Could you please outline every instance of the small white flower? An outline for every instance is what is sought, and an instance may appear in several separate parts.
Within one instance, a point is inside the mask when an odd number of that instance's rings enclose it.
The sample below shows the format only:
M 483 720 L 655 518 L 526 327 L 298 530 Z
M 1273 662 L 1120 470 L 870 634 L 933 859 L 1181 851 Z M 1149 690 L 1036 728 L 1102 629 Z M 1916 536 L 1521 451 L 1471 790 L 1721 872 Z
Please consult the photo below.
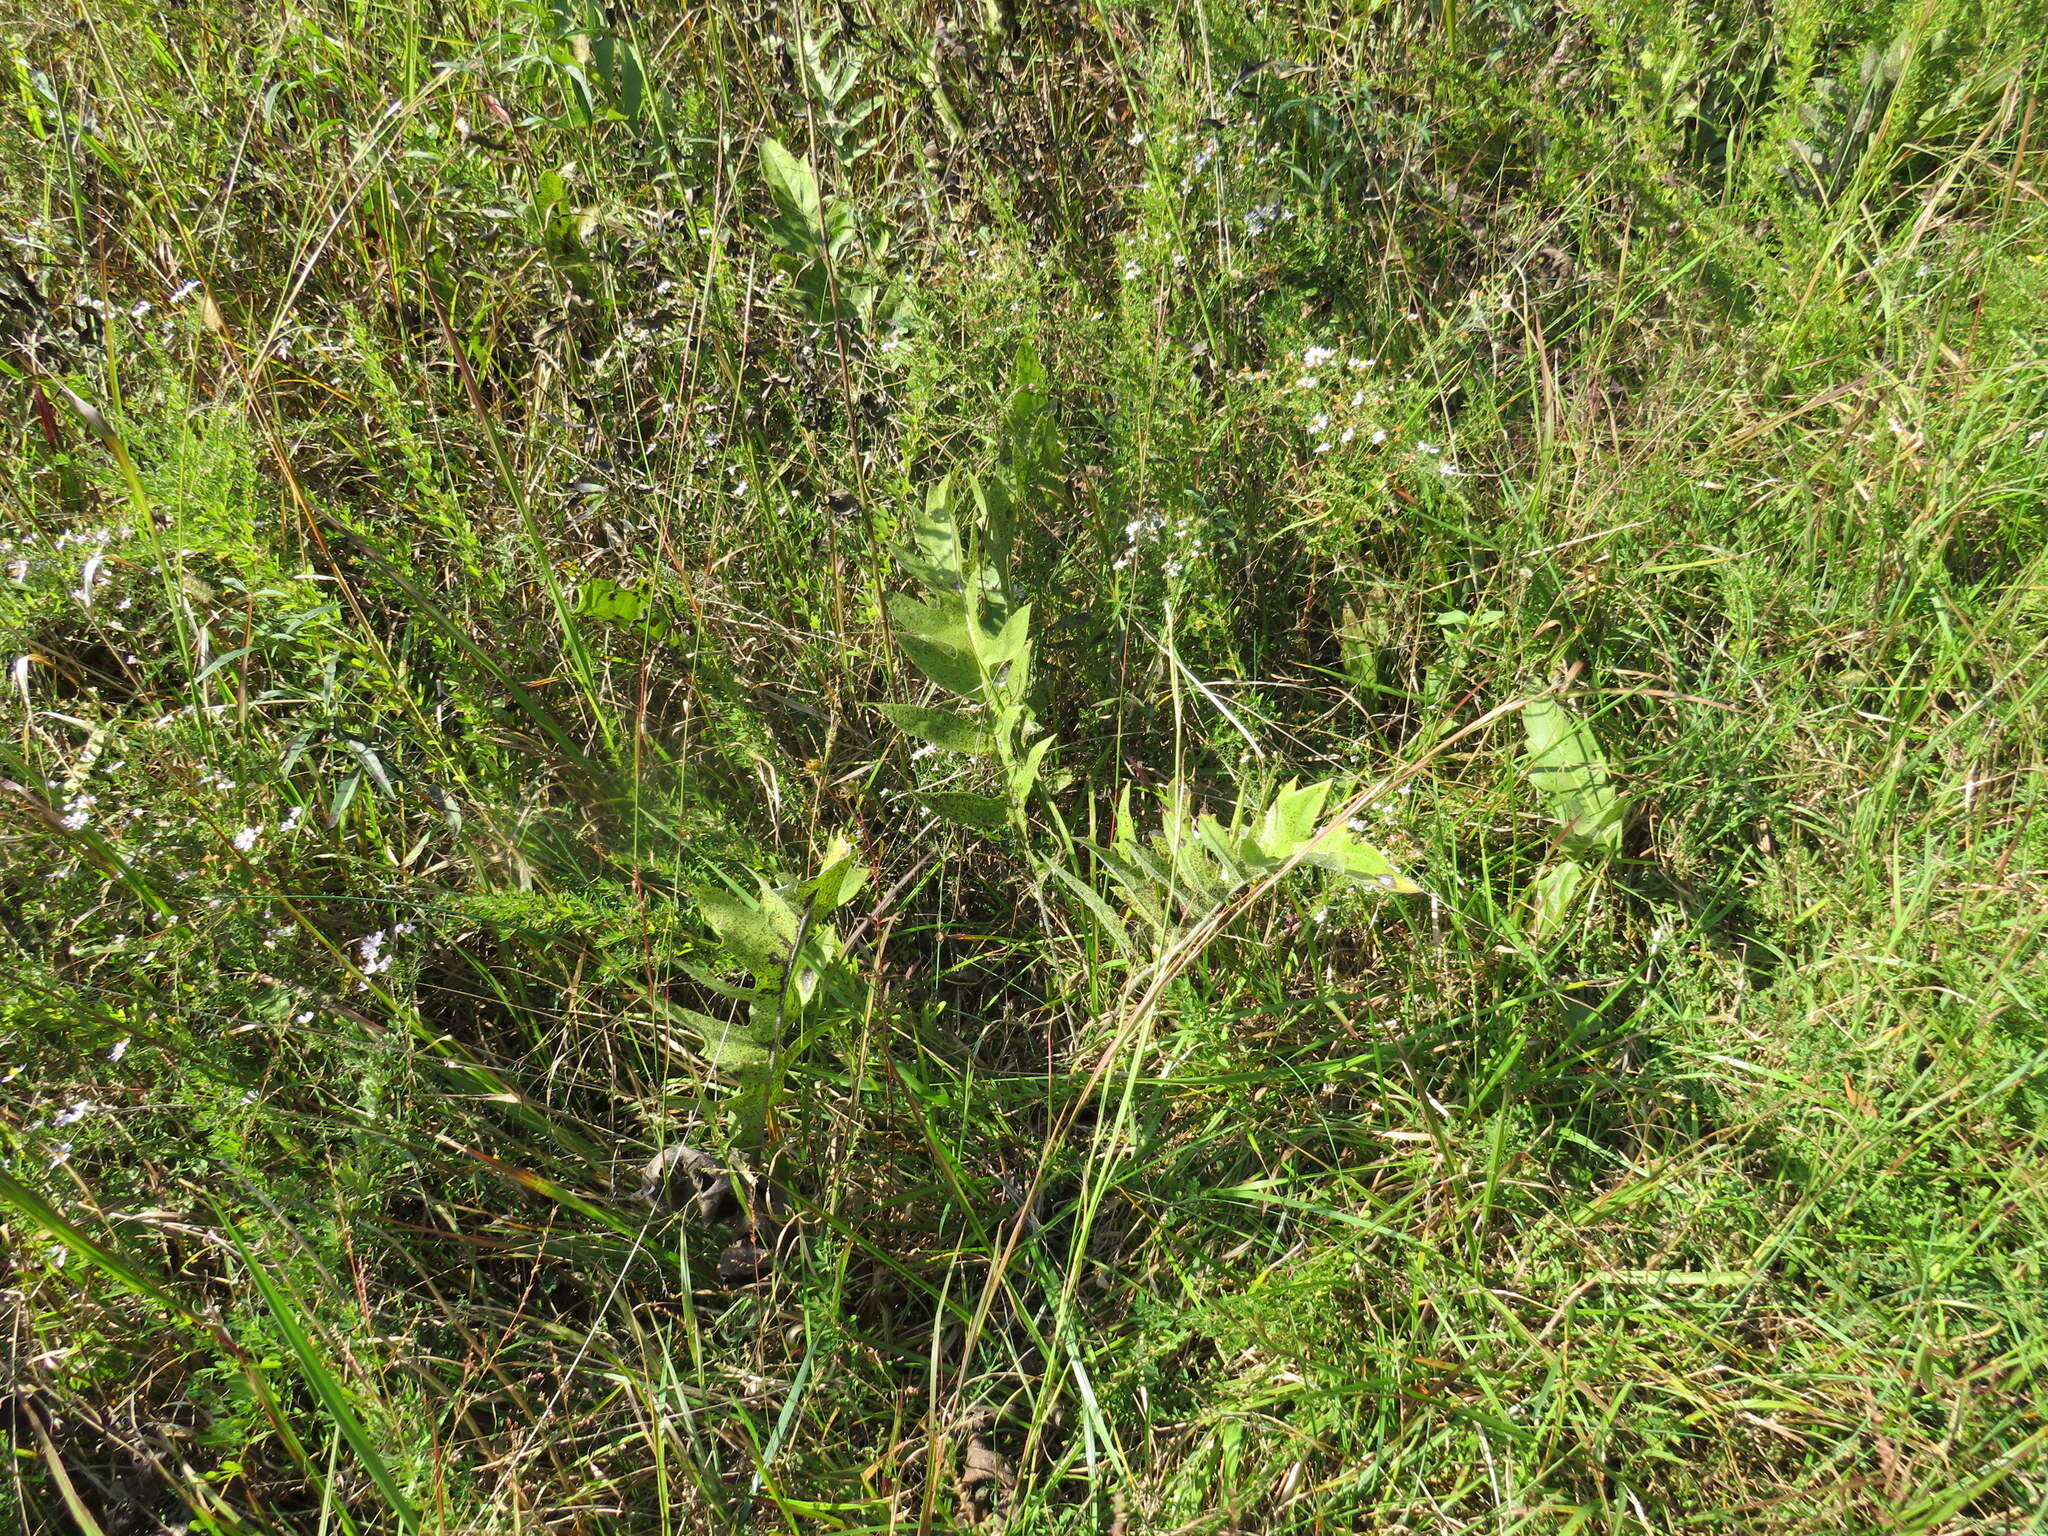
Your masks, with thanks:
M 1319 346 L 1311 346 L 1303 353 L 1303 362 L 1310 369 L 1322 368 L 1337 358 L 1338 354 L 1336 349 Z
M 1128 261 L 1123 269 L 1123 277 L 1125 281 L 1134 281 L 1142 276 L 1142 269 L 1139 263 L 1135 261 Z
M 263 830 L 260 825 L 243 826 L 234 836 L 232 842 L 236 851 L 246 853 L 252 849 L 260 838 Z
M 121 1061 L 129 1049 L 130 1041 L 129 1037 L 123 1037 L 110 1048 L 108 1054 L 108 1061 L 116 1063 Z

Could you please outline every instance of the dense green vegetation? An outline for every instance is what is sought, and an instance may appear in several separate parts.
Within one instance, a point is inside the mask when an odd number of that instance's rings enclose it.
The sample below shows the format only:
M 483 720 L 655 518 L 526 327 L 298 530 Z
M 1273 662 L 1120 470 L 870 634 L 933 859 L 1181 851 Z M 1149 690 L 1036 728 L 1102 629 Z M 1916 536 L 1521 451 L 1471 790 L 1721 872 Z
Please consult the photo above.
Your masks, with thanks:
M 708 4 L 37 1 L 7 14 L 0 161 L 0 950 L 0 1284 L 9 1378 L 0 1526 L 32 1532 L 2007 1532 L 2048 1526 L 2047 1361 L 2048 237 L 2036 0 L 1449 0 Z

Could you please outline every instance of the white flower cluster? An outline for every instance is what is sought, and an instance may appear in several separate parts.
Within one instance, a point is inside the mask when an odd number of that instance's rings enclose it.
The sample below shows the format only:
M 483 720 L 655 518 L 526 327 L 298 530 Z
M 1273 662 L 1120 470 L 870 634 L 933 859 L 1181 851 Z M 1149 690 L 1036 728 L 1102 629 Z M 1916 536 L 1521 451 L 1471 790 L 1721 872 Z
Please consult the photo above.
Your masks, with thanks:
M 367 988 L 369 977 L 386 973 L 390 970 L 394 956 L 386 952 L 386 945 L 390 939 L 415 933 L 417 925 L 409 921 L 400 921 L 387 930 L 379 929 L 354 941 L 358 956 L 358 968 L 363 979 L 358 982 L 358 989 Z
M 1135 567 L 1144 544 L 1159 542 L 1167 550 L 1161 569 L 1169 581 L 1176 580 L 1200 557 L 1204 549 L 1199 523 L 1192 517 L 1169 518 L 1163 510 L 1153 507 L 1125 524 L 1126 548 L 1112 563 L 1112 570 L 1120 571 Z
M 1368 380 L 1345 397 L 1334 398 L 1304 423 L 1313 453 L 1320 455 L 1362 439 L 1377 448 L 1389 442 L 1389 430 L 1369 419 L 1362 419 L 1374 405 L 1386 406 L 1391 402 L 1387 389 Z M 1367 375 L 1382 366 L 1378 357 L 1346 356 L 1341 348 L 1316 344 L 1306 347 L 1300 357 L 1304 371 L 1294 381 L 1295 391 L 1313 391 L 1326 388 L 1326 372 L 1341 362 L 1344 372 Z M 1408 458 L 1432 461 L 1437 473 L 1446 478 L 1463 478 L 1467 473 L 1435 443 L 1418 439 Z
M 1295 217 L 1293 211 L 1281 203 L 1275 202 L 1254 207 L 1246 212 L 1243 219 L 1245 236 L 1249 239 L 1258 239 L 1278 224 L 1291 220 Z

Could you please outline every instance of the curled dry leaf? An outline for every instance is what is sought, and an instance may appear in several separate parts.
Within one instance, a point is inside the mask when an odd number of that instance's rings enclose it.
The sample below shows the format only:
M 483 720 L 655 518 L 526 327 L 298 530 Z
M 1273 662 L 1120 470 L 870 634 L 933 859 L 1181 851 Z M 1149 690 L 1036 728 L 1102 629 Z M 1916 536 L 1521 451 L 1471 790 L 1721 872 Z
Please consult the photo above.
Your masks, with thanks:
M 1016 1483 L 1014 1470 L 1006 1457 L 992 1447 L 977 1433 L 969 1437 L 960 1479 L 960 1520 L 962 1524 L 978 1524 L 1001 1517 Z
M 659 1152 L 643 1168 L 639 1196 L 658 1211 L 693 1208 L 699 1220 L 708 1224 L 723 1218 L 732 1209 L 734 1198 L 731 1178 L 715 1156 L 687 1143 L 678 1143 Z

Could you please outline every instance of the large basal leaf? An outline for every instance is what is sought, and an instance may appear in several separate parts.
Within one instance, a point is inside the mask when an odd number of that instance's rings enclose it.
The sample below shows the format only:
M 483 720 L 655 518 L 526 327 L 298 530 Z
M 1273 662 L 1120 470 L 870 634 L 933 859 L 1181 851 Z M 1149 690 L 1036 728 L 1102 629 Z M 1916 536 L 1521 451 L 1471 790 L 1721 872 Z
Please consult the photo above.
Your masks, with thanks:
M 1332 786 L 1328 780 L 1299 788 L 1290 780 L 1261 816 L 1252 840 L 1261 853 L 1274 860 L 1285 860 L 1314 834 Z
M 906 734 L 946 750 L 967 753 L 986 753 L 993 750 L 993 740 L 980 721 L 953 711 L 914 705 L 883 703 L 874 707 Z
M 1564 860 L 1543 869 L 1531 886 L 1524 926 L 1528 938 L 1537 943 L 1545 942 L 1560 931 L 1576 896 L 1588 878 L 1588 870 L 1575 860 Z
M 816 176 L 807 162 L 794 155 L 775 138 L 763 138 L 760 147 L 760 165 L 763 178 L 775 200 L 783 223 L 792 226 L 787 233 L 803 233 L 808 254 L 815 254 L 821 238 L 821 198 Z
M 674 1008 L 670 1015 L 698 1037 L 701 1053 L 716 1070 L 734 1076 L 743 1076 L 768 1064 L 773 1056 L 773 1013 L 768 1013 L 765 1020 L 751 1015 L 745 1023 L 722 1020 L 687 1008 Z M 767 1012 L 764 1005 L 755 1011 Z
M 1346 827 L 1338 827 L 1326 834 L 1303 859 L 1304 864 L 1327 870 L 1371 888 L 1401 894 L 1421 894 L 1424 888 L 1403 874 L 1381 851 L 1360 839 Z
M 1532 700 L 1521 713 L 1528 748 L 1524 765 L 1531 782 L 1544 794 L 1551 814 L 1561 824 L 1565 846 L 1575 852 L 1609 858 L 1620 852 L 1624 821 L 1623 804 L 1610 782 L 1608 764 L 1590 728 L 1556 699 L 1546 696 Z

